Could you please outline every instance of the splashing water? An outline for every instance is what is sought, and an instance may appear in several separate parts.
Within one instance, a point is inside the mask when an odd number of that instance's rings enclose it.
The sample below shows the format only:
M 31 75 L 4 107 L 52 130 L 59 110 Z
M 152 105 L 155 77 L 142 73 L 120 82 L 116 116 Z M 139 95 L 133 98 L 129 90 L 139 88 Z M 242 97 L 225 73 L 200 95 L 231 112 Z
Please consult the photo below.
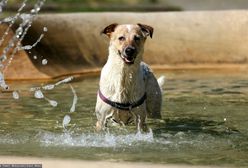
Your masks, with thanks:
M 67 83 L 73 80 L 74 77 L 72 76 L 69 77 L 64 79 L 56 83 L 55 82 L 55 86 L 57 86 L 64 83 Z
M 53 90 L 55 86 L 56 85 L 50 84 L 46 85 L 41 88 L 44 90 Z
M 34 95 L 35 98 L 39 99 L 43 99 L 44 97 L 44 96 L 41 90 L 35 90 Z
M 13 91 L 12 94 L 14 99 L 16 99 L 16 100 L 20 98 L 18 91 Z
M 48 62 L 48 60 L 47 59 L 43 59 L 42 61 L 42 65 L 46 65 Z
M 42 89 L 45 90 L 52 90 L 57 86 L 61 85 L 62 84 L 68 83 L 72 81 L 74 77 L 72 76 L 66 78 L 62 80 L 61 80 L 54 84 L 50 84 L 40 87 L 34 87 L 30 88 L 30 90 L 31 92 Z
M 64 129 L 66 129 L 66 128 L 70 122 L 71 121 L 71 117 L 69 115 L 65 115 L 63 119 L 63 123 L 62 124 Z
M 63 134 L 58 134 L 47 132 L 40 135 L 39 139 L 44 146 L 63 146 L 84 147 L 121 147 L 138 145 L 142 142 L 149 143 L 154 143 L 155 141 L 152 130 L 151 130 L 147 133 L 132 133 L 124 135 L 119 135 L 108 133 L 103 134 L 95 133 L 84 133 L 80 135 L 76 135 L 72 133 L 68 132 L 62 133 Z M 69 125 L 70 120 L 70 116 L 65 116 L 63 122 L 68 123 Z
M 58 104 L 57 101 L 49 99 L 50 98 L 44 97 L 44 99 L 48 101 L 51 106 L 56 107 L 57 107 Z
M 44 32 L 47 32 L 48 30 L 47 26 L 46 28 L 45 26 L 43 29 Z
M 44 90 L 48 91 L 49 90 L 53 90 L 56 86 L 67 83 L 71 81 L 72 81 L 73 77 L 72 76 L 67 78 L 66 78 L 62 80 L 61 80 L 54 84 L 50 84 L 40 87 L 33 87 L 29 89 L 31 90 L 29 91 L 34 92 L 34 97 L 38 99 L 44 99 L 49 102 L 50 105 L 54 107 L 57 107 L 58 103 L 57 101 L 49 99 L 48 97 L 44 96 L 44 95 L 41 90 L 41 89 Z M 70 85 L 71 88 L 74 96 L 73 101 L 72 108 L 71 106 L 70 112 L 74 112 L 75 111 L 75 107 L 77 102 L 77 96 L 75 91 L 73 87 Z
M 76 94 L 76 92 L 74 88 L 73 88 L 71 84 L 69 85 L 71 89 L 74 96 L 73 97 L 73 102 L 70 110 L 71 114 L 73 112 L 75 112 L 75 110 L 78 98 Z
M 36 46 L 44 36 L 43 32 L 38 39 L 34 44 L 30 45 L 22 46 L 21 43 L 23 40 L 28 31 L 32 24 L 35 18 L 38 14 L 41 8 L 44 4 L 46 0 L 37 0 L 37 1 L 34 5 L 33 9 L 28 13 L 24 13 L 22 12 L 25 7 L 27 3 L 27 0 L 23 0 L 21 5 L 14 16 L 10 16 L 3 19 L 0 23 L 6 23 L 9 25 L 8 26 L 0 40 L 0 46 L 3 46 L 2 45 L 13 26 L 19 18 L 21 21 L 18 26 L 15 32 L 14 31 L 15 35 L 9 40 L 7 44 L 2 51 L 1 55 L 0 56 L 0 64 L 1 70 L 0 68 L 1 76 L 1 84 L 0 82 L 1 87 L 5 89 L 8 88 L 6 84 L 5 83 L 2 73 L 4 74 L 4 73 L 12 62 L 13 59 L 16 54 L 19 50 L 29 50 Z M 4 11 L 3 10 L 3 7 L 7 5 L 8 0 L 2 0 L 0 3 L 0 12 Z M 4 66 L 3 62 L 5 61 L 8 60 L 6 64 Z M 42 31 L 46 32 L 45 29 Z
M 6 55 L 12 48 L 13 50 L 13 51 L 6 66 L 4 67 L 6 68 L 8 67 L 17 51 L 21 49 L 21 43 L 27 33 L 27 32 L 31 26 L 32 23 L 39 11 L 38 9 L 37 12 L 33 14 L 27 14 L 25 13 L 21 14 L 21 12 L 26 5 L 26 1 L 28 0 L 24 0 L 20 8 L 19 8 L 17 13 L 11 21 L 11 23 L 8 28 L 5 32 L 7 35 L 10 29 L 18 18 L 21 18 L 22 20 L 22 21 L 19 25 L 19 26 L 16 30 L 15 34 L 9 42 L 7 46 L 7 47 L 4 48 L 3 52 L 2 57 L 6 57 Z M 44 5 L 45 0 L 39 0 L 34 6 L 34 8 L 39 8 Z M 24 46 L 23 50 L 24 49 L 31 49 L 31 48 L 36 45 L 31 45 L 31 47 L 29 46 Z M 1 42 L 3 42 L 5 37 L 4 35 L 1 40 Z M 36 42 L 35 44 L 37 44 Z
M 0 22 L 3 23 L 10 23 L 8 27 L 1 38 L 0 42 L 0 46 L 1 46 L 3 42 L 5 39 L 5 38 L 8 34 L 11 28 L 14 24 L 15 22 L 20 16 L 21 11 L 22 11 L 26 4 L 27 0 L 24 0 L 21 6 L 18 10 L 18 11 L 15 16 L 12 16 L 11 18 L 11 16 L 4 19 L 2 19 L 4 20 Z M 4 55 L 5 54 L 6 54 L 5 52 L 9 50 L 10 48 L 8 47 L 12 47 L 13 47 L 15 42 L 17 39 L 16 40 L 15 36 L 9 41 L 9 45 L 8 43 L 9 46 L 7 46 L 7 48 L 4 49 Z M 20 28 L 18 28 L 16 34 L 19 34 L 19 30 L 18 29 Z M 5 5 L 7 4 L 7 0 L 5 4 Z
M 76 92 L 72 85 L 70 83 L 69 85 L 72 91 L 73 95 L 73 101 L 72 105 L 70 109 L 70 113 L 75 112 L 76 104 L 78 99 L 76 93 Z M 63 120 L 63 124 L 62 125 L 64 129 L 65 131 L 66 129 L 66 128 L 70 122 L 71 120 L 70 114 L 69 116 L 68 114 L 64 116 Z M 67 78 L 66 82 L 68 80 Z
M 35 90 L 34 93 L 34 97 L 38 99 L 44 99 L 49 102 L 50 105 L 54 107 L 56 107 L 58 105 L 57 101 L 49 99 L 50 98 L 45 97 L 41 90 Z
M 25 46 L 19 47 L 19 50 L 30 50 L 34 47 L 41 41 L 44 36 L 44 34 L 41 34 L 39 38 L 38 38 L 36 42 L 31 45 L 27 45 Z
M 6 84 L 4 79 L 4 75 L 0 72 L 0 87 L 4 89 L 4 90 L 8 90 L 9 88 L 7 84 Z
M 0 12 L 4 11 L 3 10 L 3 7 L 6 5 L 8 0 L 2 0 L 0 3 Z

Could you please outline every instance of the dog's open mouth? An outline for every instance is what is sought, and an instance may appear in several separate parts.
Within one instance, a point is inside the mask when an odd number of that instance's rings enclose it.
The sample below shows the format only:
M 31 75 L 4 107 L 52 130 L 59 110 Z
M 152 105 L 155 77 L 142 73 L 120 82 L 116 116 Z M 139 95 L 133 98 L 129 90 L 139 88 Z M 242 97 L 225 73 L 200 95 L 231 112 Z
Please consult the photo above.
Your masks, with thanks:
M 134 64 L 135 58 L 136 57 L 130 57 L 130 58 L 123 56 L 123 53 L 122 55 L 120 51 L 119 50 L 119 54 L 123 61 L 127 64 Z
M 128 64 L 133 64 L 135 59 L 136 58 L 129 58 L 129 59 L 125 57 L 121 54 L 122 55 L 120 55 L 124 62 Z

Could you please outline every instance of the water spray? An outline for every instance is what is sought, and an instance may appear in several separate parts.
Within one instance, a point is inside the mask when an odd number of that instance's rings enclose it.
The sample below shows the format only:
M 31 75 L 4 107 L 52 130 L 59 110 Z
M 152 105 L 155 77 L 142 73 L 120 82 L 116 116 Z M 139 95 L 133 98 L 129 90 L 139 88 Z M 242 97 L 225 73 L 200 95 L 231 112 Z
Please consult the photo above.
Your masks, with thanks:
M 21 50 L 29 50 L 36 46 L 41 40 L 44 36 L 44 33 L 40 35 L 38 39 L 34 44 L 30 45 L 22 46 L 21 43 L 23 40 L 32 24 L 32 23 L 39 12 L 41 8 L 44 4 L 46 0 L 39 0 L 35 3 L 33 8 L 31 9 L 29 13 L 23 13 L 23 9 L 24 9 L 27 3 L 27 0 L 23 0 L 17 12 L 14 16 L 10 16 L 0 21 L 0 24 L 8 24 L 8 26 L 0 40 L 0 46 L 2 46 L 4 41 L 15 23 L 16 23 L 18 19 L 21 19 L 21 23 L 19 23 L 18 27 L 14 33 L 14 36 L 9 40 L 7 45 L 4 48 L 0 56 L 0 84 L 1 88 L 5 90 L 9 89 L 8 85 L 6 83 L 4 78 L 4 74 L 7 69 L 12 62 L 13 59 L 17 52 Z M 2 12 L 4 7 L 7 5 L 8 0 L 2 0 L 0 3 L 0 12 Z M 42 31 L 47 32 L 47 28 L 45 26 Z M 7 60 L 8 60 L 4 65 L 3 63 Z

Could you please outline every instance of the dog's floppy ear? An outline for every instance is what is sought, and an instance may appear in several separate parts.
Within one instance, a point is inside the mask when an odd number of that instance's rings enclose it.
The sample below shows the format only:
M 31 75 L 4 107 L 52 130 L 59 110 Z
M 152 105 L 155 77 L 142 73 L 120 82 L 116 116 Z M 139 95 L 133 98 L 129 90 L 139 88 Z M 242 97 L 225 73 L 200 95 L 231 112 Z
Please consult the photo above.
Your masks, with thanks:
M 150 36 L 152 39 L 153 32 L 153 28 L 150 26 L 143 24 L 138 23 L 137 25 L 141 28 L 141 30 L 144 34 L 146 36 Z
M 105 34 L 109 37 L 110 37 L 112 32 L 114 32 L 115 28 L 119 25 L 116 23 L 112 23 L 114 24 L 111 24 L 105 28 L 101 31 L 101 34 Z

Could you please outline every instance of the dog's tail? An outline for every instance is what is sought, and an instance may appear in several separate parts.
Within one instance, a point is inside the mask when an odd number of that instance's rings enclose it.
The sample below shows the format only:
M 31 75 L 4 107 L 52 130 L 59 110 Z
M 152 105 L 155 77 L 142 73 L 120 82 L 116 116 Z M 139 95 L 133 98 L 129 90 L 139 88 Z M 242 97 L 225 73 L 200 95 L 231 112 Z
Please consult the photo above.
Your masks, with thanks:
M 163 87 L 165 83 L 166 78 L 164 77 L 166 76 L 162 76 L 158 78 L 157 81 L 161 90 L 161 93 L 163 91 Z

